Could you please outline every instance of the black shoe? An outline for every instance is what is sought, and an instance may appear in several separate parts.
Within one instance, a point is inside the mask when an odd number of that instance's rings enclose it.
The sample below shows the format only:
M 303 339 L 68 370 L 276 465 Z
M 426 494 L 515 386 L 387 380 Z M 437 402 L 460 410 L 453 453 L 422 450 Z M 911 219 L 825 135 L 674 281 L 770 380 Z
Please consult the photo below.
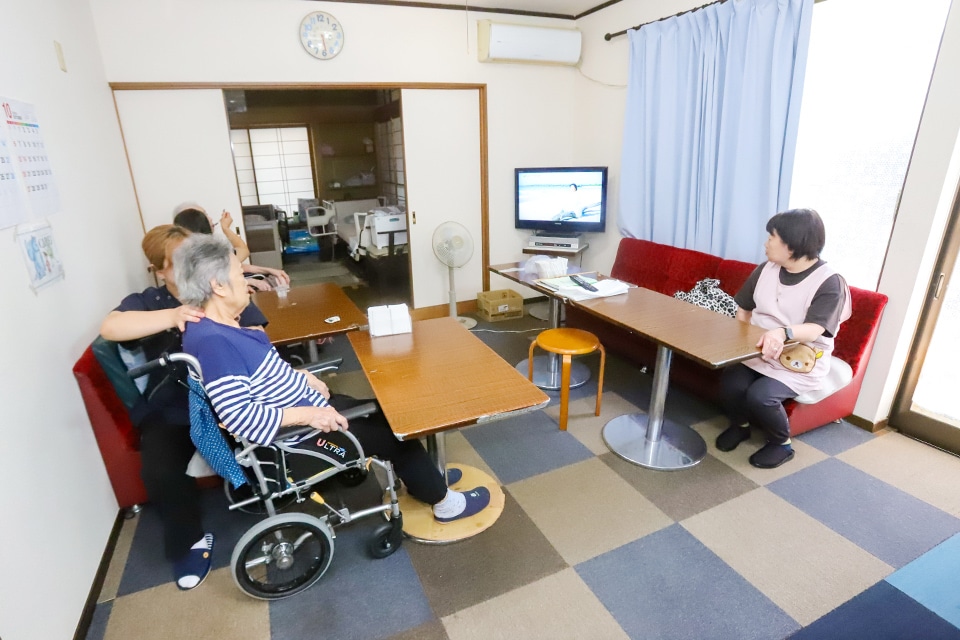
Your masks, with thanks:
M 778 467 L 793 458 L 795 454 L 793 448 L 788 444 L 782 444 L 768 443 L 749 458 L 750 464 L 759 468 L 770 469 Z
M 742 442 L 749 439 L 751 434 L 751 430 L 749 426 L 745 427 L 737 426 L 730 426 L 717 437 L 716 442 L 716 448 L 721 451 L 726 452 L 732 451 Z

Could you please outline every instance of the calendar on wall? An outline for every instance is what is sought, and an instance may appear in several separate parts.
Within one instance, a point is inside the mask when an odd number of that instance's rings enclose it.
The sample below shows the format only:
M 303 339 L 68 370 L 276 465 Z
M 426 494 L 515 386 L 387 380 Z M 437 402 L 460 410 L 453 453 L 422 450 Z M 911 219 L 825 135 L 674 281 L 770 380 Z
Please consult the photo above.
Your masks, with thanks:
M 49 216 L 59 210 L 59 197 L 48 155 L 46 144 L 33 105 L 10 99 L 0 97 L 0 228 L 5 228 L 28 221 L 31 217 L 40 218 Z

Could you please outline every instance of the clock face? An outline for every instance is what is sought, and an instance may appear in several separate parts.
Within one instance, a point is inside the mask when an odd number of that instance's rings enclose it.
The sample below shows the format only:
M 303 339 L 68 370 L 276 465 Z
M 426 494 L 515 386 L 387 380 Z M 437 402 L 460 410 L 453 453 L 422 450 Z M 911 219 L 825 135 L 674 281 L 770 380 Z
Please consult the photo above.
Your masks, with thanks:
M 341 25 L 337 19 L 328 13 L 324 12 L 313 12 L 304 17 L 300 26 L 300 40 L 307 52 L 319 59 L 329 59 L 334 57 L 342 50 L 344 43 L 344 33 Z

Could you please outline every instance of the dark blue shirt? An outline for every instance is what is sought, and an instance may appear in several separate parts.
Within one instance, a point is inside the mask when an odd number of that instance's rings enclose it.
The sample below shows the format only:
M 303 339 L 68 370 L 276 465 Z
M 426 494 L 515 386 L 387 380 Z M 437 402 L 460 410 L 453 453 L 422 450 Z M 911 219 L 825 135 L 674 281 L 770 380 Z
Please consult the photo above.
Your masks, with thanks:
M 186 366 L 178 362 L 172 369 L 151 373 L 144 393 L 148 408 L 145 414 L 160 413 L 167 424 L 182 426 L 189 425 L 188 400 L 186 382 Z M 141 293 L 133 293 L 124 298 L 115 310 L 123 312 L 130 311 L 156 311 L 181 307 L 182 303 L 173 296 L 166 287 L 149 287 Z M 125 348 L 131 350 L 142 348 L 147 361 L 153 360 L 165 353 L 182 352 L 182 333 L 175 327 L 140 339 L 119 343 Z M 238 318 L 242 327 L 267 326 L 268 321 L 261 311 L 251 302 Z

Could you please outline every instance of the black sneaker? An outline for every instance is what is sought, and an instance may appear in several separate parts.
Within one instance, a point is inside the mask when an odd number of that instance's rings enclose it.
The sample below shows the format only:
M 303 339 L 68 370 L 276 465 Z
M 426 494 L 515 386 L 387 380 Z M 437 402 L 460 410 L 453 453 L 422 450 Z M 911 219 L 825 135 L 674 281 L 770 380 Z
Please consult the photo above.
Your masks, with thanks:
M 751 430 L 749 426 L 743 427 L 734 425 L 729 427 L 718 436 L 716 440 L 716 448 L 721 451 L 726 452 L 734 450 L 742 442 L 749 439 L 751 434 Z

